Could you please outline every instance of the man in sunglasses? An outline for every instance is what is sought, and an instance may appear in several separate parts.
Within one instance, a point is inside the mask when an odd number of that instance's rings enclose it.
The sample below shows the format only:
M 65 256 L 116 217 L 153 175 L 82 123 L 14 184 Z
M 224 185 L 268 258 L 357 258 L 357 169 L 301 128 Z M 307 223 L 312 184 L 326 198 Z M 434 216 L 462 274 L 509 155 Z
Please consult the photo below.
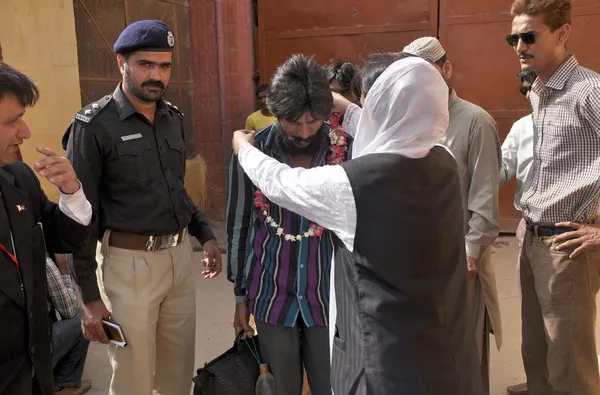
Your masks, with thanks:
M 600 252 L 589 250 L 577 255 L 572 247 L 561 250 L 558 235 L 577 231 L 576 226 L 564 223 L 591 224 L 596 217 L 600 203 L 600 75 L 578 65 L 577 59 L 566 51 L 566 43 L 571 31 L 571 0 L 515 0 L 510 11 L 513 17 L 511 34 L 507 35 L 507 41 L 515 50 L 522 69 L 536 72 L 538 77 L 529 95 L 533 110 L 534 138 L 533 162 L 525 180 L 519 205 L 526 221 L 526 229 L 520 261 L 520 271 L 522 295 L 522 353 L 529 393 L 535 395 L 600 394 L 600 383 L 595 338 L 596 298 L 600 285 Z
M 514 205 L 520 211 L 519 202 L 521 197 L 523 184 L 532 162 L 533 158 L 533 121 L 532 114 L 529 114 L 514 123 L 509 133 L 502 144 L 502 167 L 500 171 L 500 186 L 505 186 L 515 176 L 517 183 L 515 194 Z M 537 77 L 534 71 L 522 71 L 517 74 L 521 82 L 520 91 L 522 95 L 528 97 L 532 85 Z M 507 387 L 507 391 L 509 395 L 527 395 L 527 383 L 521 383 L 516 385 Z M 524 219 L 522 219 L 519 224 L 516 231 L 516 236 L 519 246 L 519 256 L 521 251 L 523 239 L 526 227 Z M 519 272 L 519 257 L 517 263 L 517 272 Z
M 316 225 L 307 219 L 269 201 L 252 183 L 234 156 L 230 166 L 229 196 L 227 212 L 227 258 L 228 278 L 233 282 L 236 305 L 234 324 L 236 331 L 252 332 L 248 316 L 253 313 L 260 338 L 260 349 L 264 362 L 268 363 L 274 376 L 278 394 L 301 395 L 304 365 L 313 395 L 331 394 L 330 377 L 328 314 L 330 269 L 333 251 L 333 233 Z M 259 132 L 256 137 L 256 147 L 266 154 L 293 167 L 310 168 L 347 160 L 350 139 L 333 130 L 333 136 L 329 137 L 330 127 L 325 121 L 331 112 L 333 101 L 326 70 L 313 59 L 302 55 L 293 55 L 274 73 L 267 96 L 267 107 L 277 119 L 275 123 Z
M 491 260 L 491 245 L 499 234 L 499 190 L 498 177 L 501 161 L 500 144 L 495 121 L 484 109 L 458 97 L 454 89 L 450 88 L 449 109 L 449 124 L 445 134 L 440 141 L 451 150 L 457 161 L 462 187 L 464 216 L 465 241 L 469 279 L 468 284 L 469 309 L 471 322 L 476 329 L 476 337 L 481 369 L 482 382 L 485 394 L 489 393 L 489 334 L 493 332 L 497 348 L 501 348 L 502 340 L 501 317 L 495 275 Z M 430 62 L 440 73 L 448 84 L 452 74 L 452 66 L 441 43 L 435 37 L 423 37 L 414 41 L 404 48 L 403 52 L 418 56 Z

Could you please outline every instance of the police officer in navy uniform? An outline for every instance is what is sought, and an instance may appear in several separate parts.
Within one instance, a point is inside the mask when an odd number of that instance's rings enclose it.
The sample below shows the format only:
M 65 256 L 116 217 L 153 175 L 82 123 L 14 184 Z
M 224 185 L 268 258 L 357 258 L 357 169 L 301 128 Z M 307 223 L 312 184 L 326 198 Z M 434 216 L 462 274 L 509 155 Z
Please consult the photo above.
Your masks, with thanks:
M 174 106 L 162 99 L 170 79 L 175 38 L 170 27 L 161 21 L 147 20 L 133 23 L 122 32 L 114 46 L 123 79 L 112 95 L 106 96 L 82 109 L 76 116 L 63 140 L 67 145 L 67 156 L 71 159 L 91 204 L 99 209 L 99 222 L 94 239 L 81 254 L 75 256 L 76 275 L 84 301 L 82 321 L 85 336 L 89 341 L 110 342 L 102 329 L 101 319 L 109 319 L 120 325 L 128 343 L 125 348 L 109 343 L 108 350 L 113 370 L 109 394 L 118 395 L 151 395 L 154 391 L 164 395 L 189 395 L 193 376 L 196 309 L 193 253 L 187 233 L 197 238 L 203 246 L 205 258 L 202 262 L 206 267 L 203 273 L 206 278 L 214 278 L 221 270 L 221 257 L 215 237 L 200 209 L 195 205 L 184 187 L 185 163 L 185 150 L 182 113 Z M 96 240 L 101 241 L 101 275 L 96 275 Z

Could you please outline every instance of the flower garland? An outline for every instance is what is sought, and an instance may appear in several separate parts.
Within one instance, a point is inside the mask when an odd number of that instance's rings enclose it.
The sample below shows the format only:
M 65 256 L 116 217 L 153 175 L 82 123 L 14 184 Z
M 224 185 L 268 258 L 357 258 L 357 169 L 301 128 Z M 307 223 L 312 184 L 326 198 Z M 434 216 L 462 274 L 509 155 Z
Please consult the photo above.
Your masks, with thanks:
M 260 190 L 255 190 L 253 204 L 265 218 L 265 223 L 276 229 L 276 234 L 281 237 L 282 236 L 288 241 L 300 241 L 304 238 L 315 237 L 321 237 L 324 231 L 323 227 L 313 222 L 310 223 L 308 231 L 297 235 L 286 233 L 280 224 L 276 223 L 270 214 L 270 206 L 265 196 Z M 345 154 L 348 150 L 347 136 L 339 122 L 340 118 L 339 114 L 333 114 L 328 117 L 328 121 L 330 126 L 329 136 L 330 144 L 330 152 L 327 158 L 328 165 L 337 165 L 343 163 Z

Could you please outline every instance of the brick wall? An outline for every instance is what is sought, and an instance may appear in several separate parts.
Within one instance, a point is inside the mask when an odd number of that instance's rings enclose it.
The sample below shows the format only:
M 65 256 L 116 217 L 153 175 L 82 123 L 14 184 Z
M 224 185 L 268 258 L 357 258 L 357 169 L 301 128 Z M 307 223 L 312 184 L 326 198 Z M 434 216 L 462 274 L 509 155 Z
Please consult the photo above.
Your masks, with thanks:
M 246 116 L 255 110 L 254 85 L 252 77 L 254 71 L 252 22 L 253 12 L 251 0 L 190 0 L 190 22 L 195 91 L 194 105 L 196 136 L 196 148 L 206 163 L 206 178 L 208 205 L 207 210 L 212 217 L 224 219 L 227 195 L 227 173 L 231 152 L 231 140 L 232 132 L 243 127 Z

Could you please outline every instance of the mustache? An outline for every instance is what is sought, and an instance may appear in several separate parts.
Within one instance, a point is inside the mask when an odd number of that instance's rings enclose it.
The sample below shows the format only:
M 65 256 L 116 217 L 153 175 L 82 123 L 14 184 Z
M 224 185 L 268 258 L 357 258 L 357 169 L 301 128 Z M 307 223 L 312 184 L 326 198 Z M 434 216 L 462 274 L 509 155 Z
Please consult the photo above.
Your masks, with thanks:
M 141 87 L 150 86 L 154 86 L 163 89 L 165 89 L 165 86 L 161 81 L 157 80 L 147 80 L 142 83 Z
M 525 52 L 524 52 L 517 54 L 517 56 L 519 59 L 532 58 L 533 58 L 533 55 Z
M 318 133 L 306 139 L 304 138 L 293 136 L 287 136 L 289 135 L 284 136 L 284 138 L 291 142 L 298 144 L 303 143 L 313 143 L 319 140 L 322 136 Z

